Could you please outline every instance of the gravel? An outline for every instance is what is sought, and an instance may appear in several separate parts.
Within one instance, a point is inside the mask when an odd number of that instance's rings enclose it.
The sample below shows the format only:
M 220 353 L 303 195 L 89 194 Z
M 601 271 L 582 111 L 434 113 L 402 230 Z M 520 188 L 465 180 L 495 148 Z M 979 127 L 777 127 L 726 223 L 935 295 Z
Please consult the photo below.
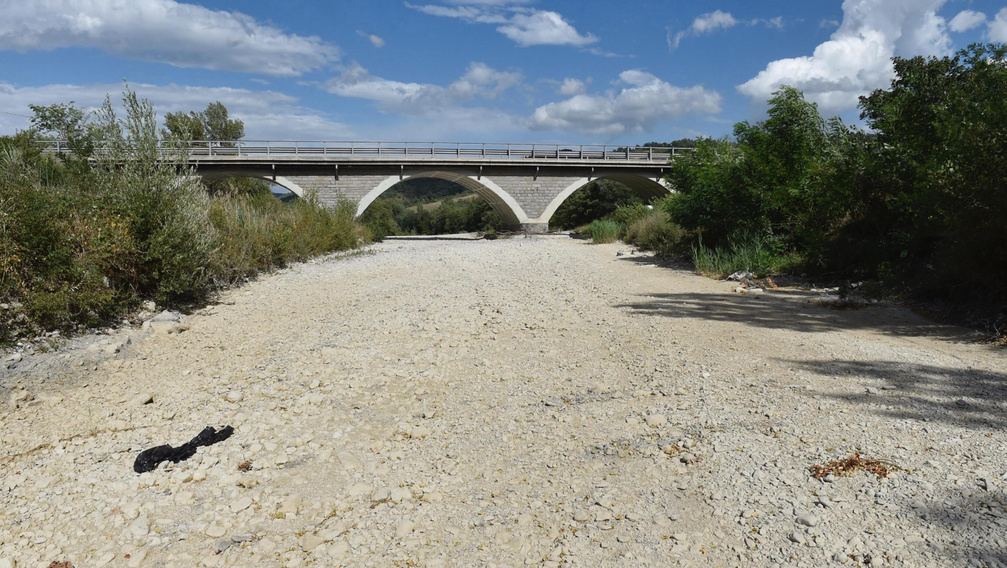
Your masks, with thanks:
M 642 253 L 615 255 L 621 245 L 594 245 L 555 236 L 487 241 L 387 241 L 364 253 L 302 264 L 223 294 L 219 303 L 166 323 L 118 330 L 87 342 L 72 339 L 58 352 L 2 358 L 0 434 L 0 566 L 37 567 L 65 560 L 77 566 L 696 566 L 1007 566 L 1005 353 L 968 341 L 962 330 L 932 324 L 887 304 L 854 311 L 827 310 L 816 293 L 781 288 L 756 295 L 735 293 L 735 286 L 658 265 Z M 184 461 L 137 476 L 131 466 L 139 451 L 160 444 L 181 445 L 207 426 L 233 425 L 234 435 Z M 863 471 L 816 480 L 808 468 L 859 453 L 898 468 L 886 479 Z

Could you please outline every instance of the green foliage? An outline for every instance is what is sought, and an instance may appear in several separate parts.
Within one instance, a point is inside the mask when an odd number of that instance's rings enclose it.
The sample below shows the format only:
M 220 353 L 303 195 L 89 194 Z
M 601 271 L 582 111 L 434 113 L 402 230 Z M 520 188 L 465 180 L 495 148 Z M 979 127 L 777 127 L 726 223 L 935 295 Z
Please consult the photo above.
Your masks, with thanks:
M 621 206 L 633 204 L 643 204 L 643 199 L 635 192 L 621 183 L 605 179 L 599 179 L 591 182 L 568 197 L 556 211 L 549 222 L 551 228 L 561 230 L 571 229 L 611 215 Z
M 759 277 L 785 272 L 799 265 L 799 258 L 795 254 L 781 255 L 772 251 L 761 238 L 750 233 L 740 232 L 731 236 L 724 246 L 712 248 L 704 246 L 701 239 L 692 249 L 692 258 L 697 272 L 710 277 L 723 278 L 737 271 L 748 271 Z
M 862 116 L 878 134 L 871 153 L 870 170 L 860 179 L 859 196 L 865 204 L 864 225 L 881 228 L 875 232 L 883 253 L 874 258 L 892 284 L 926 294 L 999 296 L 1007 289 L 1007 233 L 1002 229 L 1007 210 L 1007 147 L 1003 142 L 1007 135 L 1007 47 L 975 44 L 953 57 L 895 59 L 896 78 L 888 90 L 879 90 L 861 100 Z M 854 245 L 867 241 L 866 235 L 846 235 Z
M 52 136 L 79 136 L 79 147 L 91 152 L 57 158 L 39 151 L 35 131 L 0 138 L 0 304 L 0 343 L 48 329 L 72 330 L 117 319 L 142 299 L 152 298 L 163 304 L 198 301 L 217 286 L 258 269 L 265 269 L 314 254 L 356 246 L 363 235 L 346 206 L 331 212 L 309 198 L 288 208 L 267 193 L 213 202 L 185 165 L 185 149 L 158 141 L 154 108 L 127 88 L 122 98 L 127 114 L 120 120 L 108 99 L 99 111 L 85 116 L 69 105 L 32 108 L 37 112 L 36 125 Z M 255 245 L 268 240 L 268 255 L 251 245 L 252 253 L 237 250 L 243 237 Z M 259 232 L 235 229 L 254 226 Z
M 503 228 L 503 222 L 499 215 L 487 202 L 459 184 L 435 178 L 415 178 L 399 184 L 374 201 L 361 216 L 360 221 L 370 229 L 376 239 L 398 234 L 428 235 L 473 232 L 495 232 Z
M 678 253 L 680 245 L 684 242 L 686 235 L 685 231 L 671 220 L 670 216 L 663 206 L 663 202 L 659 202 L 652 210 L 647 210 L 646 214 L 630 222 L 624 230 L 623 240 L 645 250 L 651 250 L 659 255 L 668 256 Z
M 362 236 L 361 229 L 353 220 L 353 209 L 346 204 L 331 210 L 322 206 L 313 195 L 284 204 L 269 194 L 223 196 L 215 198 L 209 207 L 209 216 L 216 235 L 217 246 L 212 257 L 213 274 L 219 285 L 232 284 L 259 272 L 271 270 L 321 254 L 346 250 L 357 246 Z
M 386 236 L 399 234 L 401 230 L 396 220 L 396 211 L 400 214 L 404 208 L 396 202 L 391 200 L 377 199 L 364 211 L 359 220 L 363 224 L 371 231 L 373 240 L 380 243 Z M 395 209 L 398 204 L 398 210 Z
M 165 129 L 161 131 L 164 138 L 175 138 L 188 141 L 230 142 L 239 140 L 244 137 L 244 126 L 241 120 L 229 118 L 228 111 L 224 105 L 218 101 L 209 104 L 204 111 L 185 113 L 181 111 L 165 115 Z
M 589 224 L 588 228 L 588 232 L 591 236 L 593 242 L 598 244 L 611 243 L 617 241 L 624 227 L 620 224 L 610 219 L 596 219 Z

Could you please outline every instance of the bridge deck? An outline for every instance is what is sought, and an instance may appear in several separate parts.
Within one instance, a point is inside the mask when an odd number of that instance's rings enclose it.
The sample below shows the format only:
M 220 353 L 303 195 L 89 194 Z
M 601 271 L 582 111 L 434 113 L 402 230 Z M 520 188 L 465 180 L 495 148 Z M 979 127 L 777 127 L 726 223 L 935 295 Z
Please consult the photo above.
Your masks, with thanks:
M 692 150 L 688 148 L 626 147 L 591 145 L 489 143 L 409 142 L 343 141 L 293 141 L 239 140 L 235 141 L 193 141 L 184 143 L 190 156 L 196 160 L 239 158 L 261 159 L 274 157 L 286 160 L 299 157 L 331 159 L 354 158 L 358 159 L 391 158 L 446 160 L 549 160 L 598 162 L 617 161 L 638 163 L 665 164 L 675 157 Z M 69 151 L 66 141 L 40 141 L 45 150 L 58 153 Z M 165 150 L 178 147 L 171 143 L 165 143 Z

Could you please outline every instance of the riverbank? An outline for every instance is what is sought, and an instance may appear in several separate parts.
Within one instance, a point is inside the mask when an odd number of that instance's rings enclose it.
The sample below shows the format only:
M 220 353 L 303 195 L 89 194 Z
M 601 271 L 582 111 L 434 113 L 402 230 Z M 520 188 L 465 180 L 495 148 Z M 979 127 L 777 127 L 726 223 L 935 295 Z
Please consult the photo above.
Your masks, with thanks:
M 1007 387 L 1003 353 L 969 341 L 964 330 L 932 324 L 903 309 L 884 305 L 853 311 L 826 310 L 816 294 L 792 289 L 745 296 L 728 284 L 657 266 L 644 254 L 615 255 L 624 245 L 590 245 L 564 236 L 475 241 L 387 241 L 372 247 L 373 254 L 300 264 L 221 295 L 220 302 L 187 316 L 173 333 L 136 331 L 120 349 L 68 350 L 36 357 L 64 357 L 58 374 L 28 360 L 2 372 L 0 383 L 12 388 L 0 413 L 0 556 L 31 567 L 67 559 L 77 566 L 310 565 L 386 566 L 623 565 L 821 566 L 839 562 L 876 566 L 992 565 L 1007 561 L 1004 434 Z M 161 444 L 181 445 L 206 427 L 234 426 L 234 436 L 150 473 L 134 474 L 133 461 L 141 450 Z M 865 472 L 816 480 L 808 469 L 858 452 L 898 468 L 885 480 Z

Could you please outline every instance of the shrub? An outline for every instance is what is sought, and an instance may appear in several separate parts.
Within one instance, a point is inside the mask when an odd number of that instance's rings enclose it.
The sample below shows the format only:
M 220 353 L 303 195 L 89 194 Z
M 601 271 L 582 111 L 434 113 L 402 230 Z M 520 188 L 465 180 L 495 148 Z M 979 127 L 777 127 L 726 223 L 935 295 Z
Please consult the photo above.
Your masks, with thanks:
M 588 227 L 588 231 L 591 236 L 594 243 L 602 244 L 615 242 L 619 237 L 623 227 L 618 223 L 609 219 L 601 219 L 591 222 Z
M 671 220 L 669 214 L 662 208 L 658 207 L 653 210 L 649 210 L 646 215 L 635 220 L 625 229 L 624 240 L 637 246 L 642 249 L 655 251 L 658 255 L 666 256 L 674 254 L 685 238 L 685 231 Z

